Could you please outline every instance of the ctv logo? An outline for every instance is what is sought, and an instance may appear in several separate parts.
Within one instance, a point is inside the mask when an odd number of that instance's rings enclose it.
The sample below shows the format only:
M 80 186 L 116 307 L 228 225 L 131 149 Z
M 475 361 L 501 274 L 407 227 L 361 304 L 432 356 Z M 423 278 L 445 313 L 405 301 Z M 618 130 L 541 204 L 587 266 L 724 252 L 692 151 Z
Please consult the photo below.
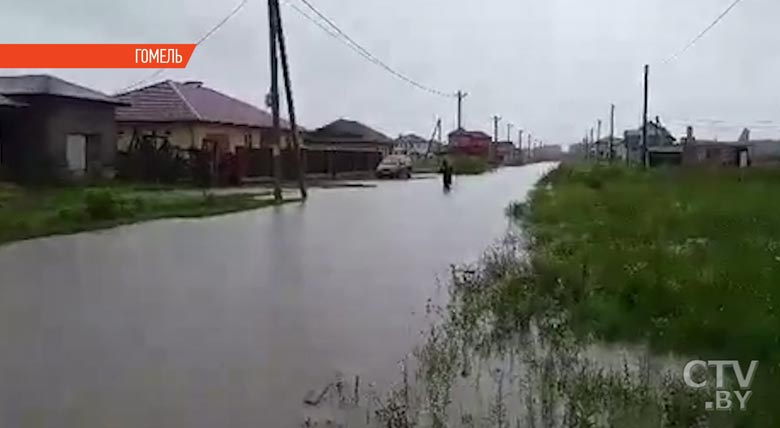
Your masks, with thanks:
M 709 368 L 715 367 L 715 390 L 714 401 L 709 401 L 705 403 L 706 410 L 728 411 L 732 410 L 737 402 L 741 411 L 745 410 L 752 393 L 749 389 L 758 366 L 758 361 L 751 361 L 747 371 L 743 371 L 739 361 L 721 360 L 704 361 L 700 360 L 694 360 L 687 363 L 684 368 L 683 375 L 685 384 L 693 388 L 700 389 L 708 387 Z M 734 373 L 739 389 L 735 390 L 728 389 L 735 385 L 728 383 L 725 375 L 727 367 Z M 695 367 L 700 367 L 701 375 L 694 379 L 693 372 Z

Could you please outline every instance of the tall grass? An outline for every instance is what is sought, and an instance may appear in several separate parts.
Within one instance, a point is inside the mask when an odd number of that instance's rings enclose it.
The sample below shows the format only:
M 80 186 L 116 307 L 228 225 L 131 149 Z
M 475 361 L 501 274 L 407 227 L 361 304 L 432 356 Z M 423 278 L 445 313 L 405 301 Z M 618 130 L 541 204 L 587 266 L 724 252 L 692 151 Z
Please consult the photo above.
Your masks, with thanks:
M 771 404 L 769 391 L 780 386 L 778 367 L 780 360 L 780 202 L 780 170 L 662 170 L 644 171 L 597 165 L 593 166 L 562 166 L 548 175 L 533 194 L 529 205 L 511 209 L 530 230 L 535 299 L 545 298 L 565 309 L 571 318 L 571 324 L 578 333 L 609 341 L 635 341 L 649 344 L 655 351 L 670 351 L 711 359 L 759 360 L 761 365 L 756 380 L 763 394 L 754 394 L 748 425 L 779 426 L 780 414 Z

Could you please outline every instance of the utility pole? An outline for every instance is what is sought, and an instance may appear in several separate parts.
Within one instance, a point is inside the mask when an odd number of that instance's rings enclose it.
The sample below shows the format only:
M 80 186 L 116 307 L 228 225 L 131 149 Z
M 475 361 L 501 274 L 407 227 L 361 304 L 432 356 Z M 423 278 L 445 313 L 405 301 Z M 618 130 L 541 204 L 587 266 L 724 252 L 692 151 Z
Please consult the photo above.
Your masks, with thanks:
M 438 137 L 439 142 L 441 138 L 441 118 L 437 118 L 437 122 L 436 123 L 430 140 L 429 141 L 428 146 L 426 151 L 426 155 L 431 153 L 432 145 L 434 141 L 437 141 L 437 135 Z
M 305 179 L 306 171 L 306 161 L 301 142 L 299 138 L 291 83 L 291 79 L 285 39 L 281 15 L 278 0 L 274 0 L 274 11 L 276 22 L 276 29 L 285 87 L 285 93 L 291 130 L 291 135 L 292 147 L 295 151 L 298 171 L 297 175 L 301 198 L 305 200 L 307 197 L 307 192 Z
M 510 141 L 511 143 L 511 139 L 513 124 L 509 123 L 507 125 L 507 141 Z
M 586 129 L 584 137 L 582 141 L 584 145 L 584 158 L 587 160 L 589 156 L 589 152 L 588 147 L 589 149 L 589 143 L 588 130 Z
M 609 149 L 609 156 L 610 164 L 614 159 L 614 127 L 615 109 L 615 105 L 611 103 L 610 122 L 610 126 Z
M 493 115 L 494 135 L 494 141 L 490 144 L 489 148 L 488 159 L 491 163 L 494 157 L 494 147 L 497 142 L 499 137 L 498 132 L 498 128 L 499 122 L 501 118 L 497 115 L 495 115 L 494 117 Z
M 463 129 L 462 126 L 462 102 L 463 100 L 468 94 L 462 91 L 458 91 L 457 94 L 457 128 L 458 130 Z
M 643 115 L 642 138 L 642 158 L 643 166 L 646 167 L 648 166 L 649 162 L 647 150 L 647 124 L 648 108 L 649 86 L 649 65 L 645 65 L 644 74 L 644 98 Z
M 523 130 L 521 129 L 519 130 L 518 131 L 518 145 L 522 150 L 523 136 Z
M 282 191 L 281 184 L 282 180 L 281 145 L 280 117 L 279 106 L 278 69 L 277 36 L 278 28 L 276 8 L 277 4 L 277 0 L 268 0 L 269 34 L 269 45 L 271 76 L 271 82 L 270 93 L 268 97 L 268 103 L 272 111 L 272 122 L 271 139 L 273 160 L 274 180 L 274 198 L 276 202 L 282 202 Z
M 591 127 L 589 131 L 589 140 L 592 148 L 593 147 L 594 147 L 595 140 L 594 139 L 594 128 Z M 589 149 L 588 153 L 589 159 L 591 154 Z
M 528 151 L 528 155 L 529 159 L 532 159 L 533 157 L 532 138 L 532 134 L 529 132 L 527 136 Z
M 601 133 L 602 121 L 603 120 L 599 119 L 597 121 L 597 136 L 596 140 L 597 142 L 601 140 Z

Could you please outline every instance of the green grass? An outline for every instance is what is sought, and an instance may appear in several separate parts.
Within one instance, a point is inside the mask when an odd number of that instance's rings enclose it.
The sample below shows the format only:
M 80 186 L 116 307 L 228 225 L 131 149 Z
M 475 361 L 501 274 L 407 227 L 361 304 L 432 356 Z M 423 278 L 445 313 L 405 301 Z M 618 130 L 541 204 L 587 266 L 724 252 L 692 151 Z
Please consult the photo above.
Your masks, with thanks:
M 521 219 L 532 237 L 533 303 L 523 302 L 524 306 L 557 306 L 570 314 L 572 327 L 581 335 L 607 341 L 642 342 L 659 352 L 672 352 L 709 359 L 759 360 L 761 365 L 754 386 L 755 394 L 743 426 L 780 426 L 780 411 L 772 403 L 770 391 L 780 386 L 780 208 L 780 170 L 659 170 L 645 171 L 598 165 L 562 166 L 548 175 L 533 193 L 529 205 L 513 205 L 507 212 Z
M 198 192 L 156 189 L 152 190 L 137 190 L 130 185 L 92 187 L 26 188 L 0 184 L 0 244 L 38 237 L 109 228 L 121 225 L 163 218 L 188 218 L 209 216 L 259 208 L 275 204 L 274 200 L 260 199 L 255 194 L 221 195 L 203 195 Z
M 471 156 L 451 156 L 448 158 L 456 175 L 475 175 L 482 174 L 490 170 L 490 166 L 487 160 L 481 157 Z

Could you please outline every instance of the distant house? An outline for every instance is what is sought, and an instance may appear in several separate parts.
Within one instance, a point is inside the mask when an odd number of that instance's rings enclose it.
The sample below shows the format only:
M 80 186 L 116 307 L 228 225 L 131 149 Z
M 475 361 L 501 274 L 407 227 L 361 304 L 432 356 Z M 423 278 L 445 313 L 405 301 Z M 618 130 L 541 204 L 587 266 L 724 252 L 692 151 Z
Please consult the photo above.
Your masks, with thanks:
M 430 156 L 434 155 L 440 152 L 442 145 L 440 142 L 436 141 L 427 140 L 415 134 L 400 135 L 395 141 L 393 151 L 395 153 L 403 153 L 415 158 Z
M 736 143 L 746 145 L 748 149 L 748 154 L 751 165 L 770 164 L 780 164 L 780 140 L 754 140 L 750 138 L 750 130 L 745 128 Z
M 513 142 L 509 141 L 501 141 L 494 144 L 494 160 L 499 164 L 509 164 L 518 162 L 521 156 L 521 152 L 515 147 Z
M 721 166 L 732 166 L 747 167 L 750 163 L 748 146 L 740 144 L 734 144 L 710 141 L 697 141 L 683 144 L 682 161 L 682 165 Z
M 344 173 L 373 171 L 381 161 L 385 157 L 392 153 L 394 141 L 385 135 L 359 122 L 345 119 L 340 119 L 315 130 L 304 133 L 304 139 L 307 156 L 307 164 L 309 173 L 325 173 L 333 175 Z
M 752 162 L 749 143 L 747 142 L 749 134 L 746 130 L 738 142 L 722 142 L 711 140 L 696 139 L 693 133 L 693 127 L 688 126 L 687 135 L 681 139 L 682 153 L 682 164 L 689 166 L 697 165 L 718 167 L 725 166 L 734 166 L 745 167 L 749 166 Z
M 472 156 L 478 156 L 487 158 L 490 155 L 492 140 L 491 136 L 481 131 L 468 131 L 462 128 L 454 131 L 448 135 L 449 145 L 449 153 Z
M 591 154 L 592 158 L 602 160 L 609 160 L 610 158 L 614 160 L 624 160 L 626 155 L 624 140 L 618 137 L 614 137 L 610 142 L 610 137 L 604 137 L 593 144 L 591 148 Z
M 0 161 L 4 170 L 13 178 L 24 181 L 37 180 L 77 180 L 90 177 L 112 177 L 115 171 L 116 147 L 116 133 L 115 111 L 117 107 L 126 106 L 124 102 L 108 95 L 49 75 L 0 76 Z
M 660 120 L 657 119 L 656 122 L 648 122 L 647 127 L 647 145 L 648 149 L 655 147 L 661 147 L 670 146 L 674 144 L 676 140 L 672 134 L 664 127 L 660 124 Z M 643 145 L 642 139 L 643 133 L 641 125 L 638 129 L 625 131 L 624 136 L 624 143 L 629 160 L 633 163 L 643 163 L 642 155 Z
M 534 161 L 558 161 L 562 160 L 564 156 L 563 147 L 559 145 L 545 145 L 538 147 L 534 148 L 531 153 L 531 159 Z
M 272 118 L 269 113 L 250 104 L 207 87 L 200 81 L 178 82 L 167 80 L 117 96 L 132 105 L 117 109 L 117 120 L 119 128 L 119 150 L 127 150 L 133 140 L 145 135 L 165 136 L 173 146 L 183 149 L 205 149 L 226 153 L 234 153 L 237 147 L 251 148 L 270 147 L 270 130 L 272 126 Z M 282 121 L 282 147 L 286 146 L 290 127 L 287 122 Z

